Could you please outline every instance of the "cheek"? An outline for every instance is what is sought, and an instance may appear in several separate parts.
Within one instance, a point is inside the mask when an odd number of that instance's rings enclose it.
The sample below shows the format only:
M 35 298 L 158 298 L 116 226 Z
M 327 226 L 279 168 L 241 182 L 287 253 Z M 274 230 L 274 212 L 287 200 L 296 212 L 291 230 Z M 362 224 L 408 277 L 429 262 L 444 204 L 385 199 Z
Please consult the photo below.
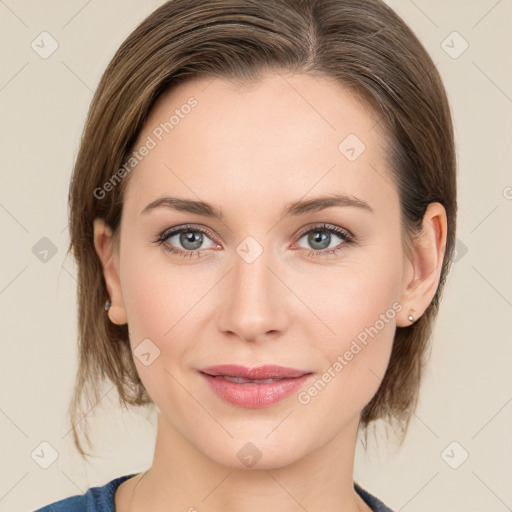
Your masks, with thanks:
M 403 306 L 397 301 L 400 296 L 401 260 L 394 251 L 381 252 L 379 257 L 372 256 L 372 260 L 364 261 L 363 257 L 353 266 L 348 264 L 342 271 L 325 279 L 324 286 L 314 288 L 324 290 L 324 294 L 311 297 L 319 318 L 330 328 L 326 336 L 316 337 L 317 345 L 316 350 L 321 351 L 324 366 L 320 370 L 320 381 L 304 398 L 304 402 L 317 394 L 325 396 L 318 402 L 339 404 L 340 408 L 350 405 L 355 411 L 364 407 L 374 395 L 386 370 L 390 357 L 396 326 L 396 319 Z
M 123 296 L 128 319 L 130 342 L 137 371 L 144 386 L 159 410 L 164 411 L 169 410 L 168 397 L 175 397 L 172 401 L 173 412 L 179 419 L 180 411 L 178 406 L 181 402 L 188 403 L 179 384 L 181 377 L 177 367 L 182 364 L 188 345 L 185 330 L 190 329 L 188 312 L 193 315 L 193 298 L 197 298 L 197 293 L 190 292 L 183 275 L 164 261 L 154 261 L 151 255 L 133 252 L 124 259 L 123 276 Z
M 123 284 L 123 296 L 133 345 L 137 345 L 143 338 L 150 338 L 161 339 L 166 332 L 172 327 L 169 311 L 175 310 L 176 295 L 169 290 L 170 283 L 165 281 L 163 275 L 159 275 L 148 265 L 138 265 L 126 265 L 126 274 Z M 162 313 L 167 310 L 167 315 Z
M 193 299 L 201 291 L 197 281 L 193 274 L 188 274 L 184 266 L 174 265 L 167 256 L 163 247 L 153 246 L 145 247 L 139 239 L 145 235 L 127 233 L 125 237 L 126 245 L 124 249 L 121 271 L 121 278 L 124 302 L 131 331 L 137 339 L 132 340 L 132 343 L 140 342 L 139 338 L 153 338 L 157 340 L 164 341 L 172 336 L 176 324 L 187 312 L 193 305 L 189 299 Z M 128 241 L 130 237 L 134 240 L 132 244 Z
M 134 358 L 139 374 L 147 389 L 154 387 L 160 377 L 164 378 L 162 390 L 168 388 L 170 375 L 166 374 L 159 376 L 157 371 L 166 369 L 174 374 L 178 367 L 185 368 L 189 365 L 190 339 L 204 312 L 205 300 L 200 300 L 215 284 L 218 277 L 205 267 L 202 270 L 194 266 L 189 267 L 173 264 L 167 259 L 163 249 L 135 250 L 127 254 L 123 261 L 122 278 L 123 297 L 127 314 L 131 346 L 134 353 Z M 146 341 L 146 345 L 158 355 L 153 366 L 144 366 L 137 357 L 138 352 L 145 346 L 140 344 L 146 339 L 152 340 L 150 344 Z
M 327 268 L 308 276 L 294 279 L 297 295 L 307 297 L 307 303 L 315 315 L 323 321 L 324 326 L 331 329 L 322 329 L 327 335 L 326 340 L 337 341 L 342 344 L 356 336 L 367 327 L 374 325 L 386 311 L 391 310 L 386 318 L 394 323 L 395 314 L 392 306 L 400 296 L 402 273 L 401 259 L 399 253 L 390 249 L 378 251 L 372 248 L 365 251 L 355 252 L 347 257 L 338 268 Z M 384 327 L 379 323 L 380 329 Z
M 128 320 L 131 347 L 134 352 L 134 359 L 142 380 L 146 376 L 151 379 L 152 372 L 137 359 L 138 347 L 145 340 L 151 340 L 152 345 L 145 342 L 156 354 L 165 355 L 171 350 L 175 356 L 179 356 L 181 350 L 179 342 L 180 337 L 176 335 L 186 318 L 187 311 L 192 307 L 187 302 L 187 295 L 183 291 L 186 284 L 178 272 L 169 265 L 165 265 L 165 258 L 160 257 L 160 261 L 155 261 L 153 254 L 159 253 L 160 249 L 140 250 L 125 253 L 121 277 L 124 303 Z M 160 365 L 163 358 L 155 359 Z

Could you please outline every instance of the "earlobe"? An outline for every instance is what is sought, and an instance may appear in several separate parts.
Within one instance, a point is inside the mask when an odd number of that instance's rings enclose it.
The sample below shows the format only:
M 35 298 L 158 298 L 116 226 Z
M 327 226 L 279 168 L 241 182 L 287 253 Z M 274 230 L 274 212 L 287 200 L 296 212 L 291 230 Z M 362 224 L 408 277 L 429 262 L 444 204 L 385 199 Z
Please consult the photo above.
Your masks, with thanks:
M 438 202 L 429 204 L 424 214 L 421 232 L 414 237 L 413 244 L 413 253 L 410 260 L 406 261 L 407 267 L 400 301 L 403 306 L 403 318 L 399 318 L 396 324 L 400 327 L 405 327 L 418 320 L 429 305 L 436 293 L 440 279 L 445 250 L 447 234 L 447 223 L 446 212 L 443 206 Z M 412 315 L 413 321 L 409 320 Z
M 127 323 L 127 317 L 124 304 L 120 280 L 117 265 L 117 258 L 113 241 L 113 234 L 111 228 L 107 225 L 103 219 L 97 218 L 94 221 L 94 246 L 101 263 L 105 282 L 110 303 L 110 306 L 105 308 L 107 314 L 112 322 L 118 325 L 122 325 Z

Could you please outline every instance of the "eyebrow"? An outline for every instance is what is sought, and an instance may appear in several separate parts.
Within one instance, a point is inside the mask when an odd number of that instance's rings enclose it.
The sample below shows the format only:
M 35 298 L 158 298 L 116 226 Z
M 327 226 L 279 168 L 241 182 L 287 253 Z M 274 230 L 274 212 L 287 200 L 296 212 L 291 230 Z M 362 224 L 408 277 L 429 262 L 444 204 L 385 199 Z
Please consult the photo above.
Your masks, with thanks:
M 343 194 L 335 194 L 333 195 L 322 196 L 307 200 L 298 200 L 287 205 L 284 210 L 283 216 L 297 216 L 319 211 L 332 207 L 345 207 L 349 206 L 361 208 L 373 213 L 373 210 L 370 205 L 362 200 L 355 197 Z M 141 215 L 146 214 L 151 211 L 162 207 L 176 211 L 191 213 L 214 219 L 222 220 L 223 216 L 222 212 L 207 202 L 166 196 L 158 199 L 150 203 L 142 210 Z

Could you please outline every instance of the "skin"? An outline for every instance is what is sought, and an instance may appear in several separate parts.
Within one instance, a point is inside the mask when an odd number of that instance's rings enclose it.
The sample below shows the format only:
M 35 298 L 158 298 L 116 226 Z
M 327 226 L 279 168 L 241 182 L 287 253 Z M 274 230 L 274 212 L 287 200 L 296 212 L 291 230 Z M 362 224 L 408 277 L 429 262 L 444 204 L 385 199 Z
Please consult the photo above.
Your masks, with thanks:
M 123 482 L 115 495 L 116 511 L 198 510 L 203 511 L 342 511 L 370 510 L 353 489 L 353 468 L 360 413 L 376 392 L 388 365 L 396 326 L 409 326 L 408 314 L 419 318 L 433 298 L 438 285 L 447 233 L 445 209 L 433 202 L 425 213 L 424 228 L 408 258 L 401 238 L 399 199 L 383 154 L 384 140 L 374 113 L 337 83 L 325 78 L 275 73 L 264 74 L 256 85 L 243 90 L 222 79 L 197 79 L 166 92 L 155 104 L 135 146 L 140 147 L 155 128 L 193 95 L 199 104 L 136 166 L 125 193 L 119 247 L 112 243 L 112 233 L 101 219 L 94 220 L 94 241 L 112 303 L 108 315 L 115 324 L 128 323 L 132 350 L 148 337 L 161 353 L 148 367 L 134 357 L 141 380 L 159 410 L 154 461 L 149 471 Z M 356 336 L 397 303 L 403 307 L 308 404 L 300 404 L 296 393 L 269 407 L 253 410 L 228 404 L 213 393 L 197 372 L 199 368 L 224 362 L 249 366 L 275 364 L 314 371 L 314 381 L 348 349 Z M 181 257 L 154 243 L 162 232 L 185 224 L 208 228 L 214 236 L 204 235 L 199 257 Z M 289 202 L 340 192 L 367 202 L 374 212 L 353 206 L 333 207 L 304 215 L 283 217 L 282 211 Z M 165 195 L 206 201 L 223 211 L 223 220 L 162 208 L 140 215 L 145 205 Z M 324 246 L 310 244 L 307 229 L 324 223 L 350 230 L 357 240 L 350 245 L 334 233 Z M 352 163 L 338 149 L 339 143 L 352 132 L 367 146 L 364 152 Z M 248 235 L 257 240 L 264 252 L 250 264 L 235 251 Z M 249 470 L 236 454 L 249 441 L 263 454 L 257 464 Z M 166 242 L 188 253 L 192 246 L 180 243 L 179 235 Z M 338 253 L 321 255 L 337 245 Z

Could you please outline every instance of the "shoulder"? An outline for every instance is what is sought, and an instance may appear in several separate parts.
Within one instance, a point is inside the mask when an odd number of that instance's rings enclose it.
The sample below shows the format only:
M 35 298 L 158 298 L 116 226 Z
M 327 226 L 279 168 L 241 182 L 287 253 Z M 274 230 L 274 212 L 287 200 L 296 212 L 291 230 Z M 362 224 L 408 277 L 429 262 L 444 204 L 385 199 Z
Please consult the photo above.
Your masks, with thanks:
M 114 496 L 117 489 L 121 483 L 134 475 L 125 475 L 114 479 L 104 485 L 90 488 L 83 495 L 75 495 L 44 506 L 33 512 L 115 512 L 114 501 Z
M 354 481 L 354 487 L 356 491 L 363 500 L 369 506 L 373 512 L 394 512 L 377 498 L 364 489 L 358 484 Z

